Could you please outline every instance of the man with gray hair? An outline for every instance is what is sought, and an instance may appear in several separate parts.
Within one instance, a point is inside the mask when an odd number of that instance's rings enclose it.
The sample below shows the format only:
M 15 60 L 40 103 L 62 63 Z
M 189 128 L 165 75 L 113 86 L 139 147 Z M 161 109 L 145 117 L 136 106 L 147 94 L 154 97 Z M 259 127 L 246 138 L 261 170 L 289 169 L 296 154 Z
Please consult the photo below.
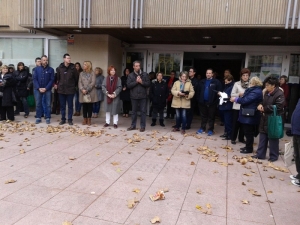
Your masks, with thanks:
M 127 84 L 128 89 L 130 89 L 130 94 L 132 106 L 132 121 L 131 125 L 127 130 L 127 131 L 136 130 L 137 113 L 139 110 L 141 114 L 140 127 L 140 132 L 144 132 L 145 131 L 146 123 L 146 119 L 147 97 L 147 88 L 151 85 L 149 77 L 147 73 L 141 71 L 141 64 L 138 60 L 133 62 L 133 67 L 134 71 L 128 75 Z

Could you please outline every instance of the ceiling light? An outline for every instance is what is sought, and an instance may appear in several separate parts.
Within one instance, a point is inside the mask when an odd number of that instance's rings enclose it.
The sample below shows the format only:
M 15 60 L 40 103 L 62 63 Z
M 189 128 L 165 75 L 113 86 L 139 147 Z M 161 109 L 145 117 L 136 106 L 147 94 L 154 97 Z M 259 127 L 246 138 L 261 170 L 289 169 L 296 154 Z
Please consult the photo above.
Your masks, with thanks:
M 152 36 L 143 36 L 148 39 L 152 38 Z
M 203 36 L 203 39 L 211 39 L 211 37 L 209 36 Z
M 81 32 L 81 30 L 72 30 L 75 32 Z
M 281 37 L 277 36 L 273 37 L 272 38 L 272 39 L 277 40 L 281 39 Z

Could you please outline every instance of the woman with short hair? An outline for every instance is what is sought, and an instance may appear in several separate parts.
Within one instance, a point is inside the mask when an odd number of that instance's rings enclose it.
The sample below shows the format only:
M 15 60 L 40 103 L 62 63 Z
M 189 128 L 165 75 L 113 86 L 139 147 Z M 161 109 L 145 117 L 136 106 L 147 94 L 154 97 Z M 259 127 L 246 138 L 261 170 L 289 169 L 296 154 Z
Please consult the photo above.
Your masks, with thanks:
M 252 156 L 253 158 L 264 159 L 266 158 L 266 154 L 268 145 L 269 145 L 270 155 L 269 161 L 273 162 L 278 160 L 279 154 L 279 139 L 268 138 L 268 117 L 274 113 L 274 106 L 276 106 L 276 111 L 277 115 L 283 116 L 284 112 L 284 106 L 285 100 L 283 91 L 279 87 L 279 82 L 277 78 L 273 77 L 267 77 L 264 82 L 266 90 L 264 94 L 262 103 L 258 105 L 257 110 L 261 111 L 261 116 L 259 128 L 259 143 L 256 155 Z
M 172 129 L 173 132 L 180 131 L 180 124 L 182 128 L 180 133 L 185 134 L 186 124 L 187 120 L 186 119 L 186 112 L 191 106 L 191 99 L 194 95 L 194 90 L 193 86 L 191 82 L 188 78 L 188 72 L 184 71 L 180 73 L 180 77 L 178 81 L 175 82 L 171 90 L 171 92 L 173 96 L 172 105 L 171 105 L 176 111 L 176 124 L 173 130 Z
M 79 93 L 79 102 L 82 103 L 83 113 L 83 120 L 82 125 L 91 125 L 91 119 L 92 115 L 93 103 L 98 101 L 95 85 L 96 82 L 96 78 L 92 68 L 92 63 L 89 61 L 84 61 L 83 66 L 83 70 L 80 74 L 78 83 Z
M 111 65 L 107 70 L 108 76 L 104 78 L 102 85 L 102 90 L 105 96 L 104 102 L 106 113 L 106 122 L 104 126 L 104 127 L 108 127 L 110 124 L 110 120 L 112 114 L 113 116 L 113 125 L 115 129 L 118 128 L 118 114 L 120 110 L 119 106 L 120 100 L 120 93 L 122 89 L 121 80 L 116 74 L 116 69 L 115 67 Z
M 260 113 L 257 109 L 257 107 L 262 101 L 263 96 L 262 93 L 262 83 L 258 77 L 252 77 L 249 82 L 249 86 L 244 93 L 242 97 L 231 97 L 230 101 L 235 102 L 241 105 L 241 109 L 239 113 L 239 121 L 242 125 L 246 139 L 246 146 L 241 149 L 240 153 L 247 154 L 253 152 L 253 147 L 254 139 L 257 135 L 257 127 L 260 121 Z

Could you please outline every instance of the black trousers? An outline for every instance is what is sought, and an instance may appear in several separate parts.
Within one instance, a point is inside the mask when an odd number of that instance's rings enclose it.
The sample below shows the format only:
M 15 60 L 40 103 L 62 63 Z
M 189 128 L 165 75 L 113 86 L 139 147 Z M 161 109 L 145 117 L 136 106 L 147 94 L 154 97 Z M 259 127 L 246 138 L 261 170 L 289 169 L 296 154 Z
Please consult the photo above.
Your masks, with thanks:
M 245 134 L 246 140 L 246 150 L 249 152 L 253 152 L 253 147 L 255 132 L 255 127 L 256 125 L 247 124 L 243 124 L 244 136 Z
M 82 103 L 83 113 L 83 118 L 90 118 L 92 117 L 93 103 Z
M 146 114 L 147 104 L 147 100 L 146 98 L 144 99 L 131 99 L 132 109 L 132 120 L 131 127 L 136 127 L 137 117 L 137 112 L 139 111 L 141 115 L 140 122 L 140 128 L 145 128 L 146 126 Z
M 123 100 L 123 114 L 129 114 L 129 112 L 131 108 L 131 101 L 127 101 Z
M 211 105 L 203 104 L 199 104 L 199 108 L 202 121 L 201 122 L 201 127 L 205 132 L 207 123 L 208 123 L 208 130 L 212 131 L 214 130 L 215 116 L 217 108 L 217 105 Z
M 196 106 L 198 105 L 197 100 L 196 102 L 193 98 L 191 101 L 191 108 L 187 109 L 187 115 L 186 113 L 187 118 L 187 122 L 186 127 L 189 128 L 191 127 L 191 125 L 195 111 L 195 108 L 199 108 Z
M 268 146 L 268 142 L 269 144 L 269 148 L 270 160 L 278 160 L 279 154 L 279 139 L 270 139 L 268 138 L 268 134 L 262 133 L 260 133 L 259 138 L 259 143 L 257 151 L 257 154 L 258 158 L 263 159 L 265 159 Z
M 296 178 L 300 180 L 300 135 L 294 135 L 293 137 L 294 153 L 296 169 L 298 174 L 297 173 Z
M 51 114 L 59 114 L 60 112 L 60 106 L 59 95 L 56 89 L 55 88 L 53 96 L 53 100 Z
M 164 108 L 159 108 L 153 107 L 152 118 L 153 119 L 157 119 L 157 114 L 159 114 L 159 119 L 162 120 L 164 119 Z
M 175 113 L 175 109 L 171 107 L 172 103 L 172 101 L 168 101 L 167 104 L 167 117 L 175 118 L 174 117 Z
M 242 125 L 238 120 L 239 116 L 239 112 L 241 111 L 238 110 L 232 110 L 233 112 L 233 117 L 232 132 L 231 139 L 232 141 L 236 141 L 238 135 L 238 139 L 240 142 L 244 140 L 244 131 L 242 127 Z

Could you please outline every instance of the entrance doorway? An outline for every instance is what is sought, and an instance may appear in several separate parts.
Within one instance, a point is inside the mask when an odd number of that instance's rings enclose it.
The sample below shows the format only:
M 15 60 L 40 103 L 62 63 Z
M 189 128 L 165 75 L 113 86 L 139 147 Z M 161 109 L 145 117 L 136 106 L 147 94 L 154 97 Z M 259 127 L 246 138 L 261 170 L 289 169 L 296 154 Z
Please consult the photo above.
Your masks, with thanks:
M 228 69 L 232 72 L 231 73 L 236 81 L 240 80 L 240 71 L 245 65 L 245 60 L 246 54 L 242 53 L 184 53 L 184 70 L 188 70 L 191 66 L 195 68 L 197 72 L 197 74 L 201 75 L 201 79 L 205 78 L 206 70 L 211 67 L 217 74 L 219 79 L 223 79 L 225 70 Z

